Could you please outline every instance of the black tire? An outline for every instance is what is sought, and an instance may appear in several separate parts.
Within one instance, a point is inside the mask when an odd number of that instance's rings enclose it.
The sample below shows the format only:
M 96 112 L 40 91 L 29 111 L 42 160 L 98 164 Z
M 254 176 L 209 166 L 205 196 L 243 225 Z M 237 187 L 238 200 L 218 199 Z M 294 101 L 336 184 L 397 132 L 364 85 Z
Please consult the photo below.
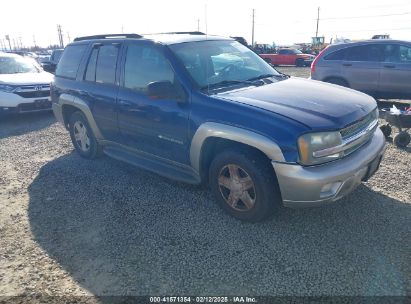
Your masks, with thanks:
M 387 138 L 391 135 L 392 131 L 392 129 L 390 125 L 386 124 L 387 125 L 382 125 L 380 128 L 385 137 Z
M 296 67 L 304 67 L 305 65 L 304 60 L 302 59 L 297 59 L 295 63 Z
M 394 143 L 397 147 L 404 148 L 410 143 L 411 139 L 411 137 L 407 132 L 403 131 L 402 130 L 394 139 Z
M 249 150 L 245 150 L 240 152 L 230 149 L 219 153 L 213 160 L 209 169 L 209 182 L 211 190 L 221 208 L 234 217 L 243 221 L 256 222 L 261 221 L 273 215 L 282 202 L 278 183 L 275 174 L 269 161 L 253 151 Z M 246 190 L 235 190 L 238 191 L 243 191 L 241 197 L 239 197 L 235 207 L 229 205 L 228 201 L 231 195 L 231 191 L 220 184 L 220 177 L 226 179 L 225 170 L 231 175 L 231 171 L 226 166 L 239 166 L 238 175 L 242 179 L 246 179 L 250 178 L 252 181 L 252 189 Z M 246 204 L 242 200 L 246 191 L 248 197 L 254 200 L 251 208 L 247 208 Z
M 101 155 L 101 148 L 97 141 L 85 115 L 80 111 L 78 111 L 73 113 L 70 117 L 69 122 L 69 130 L 71 139 L 74 146 L 77 152 L 83 157 L 89 159 L 93 159 Z M 85 146 L 88 149 L 82 149 L 80 142 L 76 138 L 76 134 L 78 133 L 76 127 L 78 126 L 84 126 L 86 131 L 86 135 L 89 140 L 89 144 Z
M 344 79 L 338 78 L 330 78 L 324 81 L 326 82 L 337 85 L 349 88 L 349 84 Z

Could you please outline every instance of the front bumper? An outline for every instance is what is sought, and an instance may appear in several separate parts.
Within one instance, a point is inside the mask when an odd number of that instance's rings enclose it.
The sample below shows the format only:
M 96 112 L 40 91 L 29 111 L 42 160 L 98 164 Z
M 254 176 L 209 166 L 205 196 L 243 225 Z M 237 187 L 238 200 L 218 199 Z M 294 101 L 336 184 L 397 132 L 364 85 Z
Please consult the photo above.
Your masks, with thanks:
M 17 113 L 34 112 L 51 110 L 51 99 L 48 92 L 48 96 L 30 97 L 23 97 L 15 93 L 11 92 L 0 92 L 0 113 Z
M 354 190 L 359 184 L 373 175 L 377 170 L 385 150 L 385 138 L 379 128 L 377 128 L 371 140 L 357 151 L 346 157 L 340 160 L 316 166 L 305 167 L 297 164 L 278 163 L 273 161 L 272 164 L 278 179 L 284 206 L 293 208 L 317 206 L 336 201 Z
M 39 100 L 35 100 L 31 102 L 27 102 L 21 103 L 14 107 L 0 107 L 0 113 L 6 114 L 11 113 L 28 113 L 33 112 L 50 111 L 52 108 L 50 99 L 44 98 L 46 99 Z

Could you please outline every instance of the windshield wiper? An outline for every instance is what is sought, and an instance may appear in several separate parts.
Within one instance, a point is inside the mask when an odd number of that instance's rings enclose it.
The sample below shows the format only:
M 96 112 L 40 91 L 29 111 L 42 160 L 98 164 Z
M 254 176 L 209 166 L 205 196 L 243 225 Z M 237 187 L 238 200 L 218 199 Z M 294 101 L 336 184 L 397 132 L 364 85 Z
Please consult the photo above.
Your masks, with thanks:
M 248 81 L 252 81 L 261 80 L 265 78 L 269 78 L 273 77 L 280 78 L 288 78 L 288 75 L 282 74 L 283 73 L 279 74 L 263 74 L 246 80 Z
M 213 89 L 226 86 L 238 84 L 244 84 L 257 86 L 258 84 L 255 82 L 248 80 L 241 81 L 239 80 L 225 80 L 219 82 L 203 86 L 201 89 L 206 89 L 208 88 Z

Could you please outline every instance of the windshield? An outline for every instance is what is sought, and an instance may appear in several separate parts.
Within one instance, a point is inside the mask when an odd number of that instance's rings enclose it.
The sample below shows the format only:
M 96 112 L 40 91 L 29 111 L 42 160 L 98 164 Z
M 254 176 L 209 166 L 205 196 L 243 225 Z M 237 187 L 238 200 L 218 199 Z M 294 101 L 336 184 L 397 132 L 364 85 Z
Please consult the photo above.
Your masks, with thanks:
M 235 41 L 221 40 L 223 41 L 206 41 L 183 43 L 170 46 L 171 49 L 182 62 L 187 70 L 198 86 L 202 88 L 216 84 L 236 82 L 246 82 L 260 77 L 281 76 L 279 73 L 256 54 L 246 47 Z
M 37 64 L 35 63 L 33 59 L 20 57 L 0 57 L 0 74 L 5 74 L 28 73 L 37 73 L 41 71 L 41 70 Z

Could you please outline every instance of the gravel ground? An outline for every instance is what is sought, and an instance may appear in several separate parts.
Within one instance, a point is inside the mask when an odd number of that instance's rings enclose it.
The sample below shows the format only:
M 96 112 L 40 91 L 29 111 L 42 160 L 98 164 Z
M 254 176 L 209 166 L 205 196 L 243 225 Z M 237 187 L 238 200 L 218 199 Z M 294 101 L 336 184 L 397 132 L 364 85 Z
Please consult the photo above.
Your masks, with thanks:
M 201 295 L 411 295 L 411 177 L 410 173 L 411 147 L 401 150 L 388 143 L 387 152 L 380 169 L 372 179 L 343 200 L 327 207 L 299 210 L 283 209 L 271 221 L 255 224 L 242 223 L 224 214 L 217 206 L 208 192 L 203 189 L 171 181 L 105 157 L 92 161 L 84 160 L 74 153 L 67 131 L 56 122 L 50 113 L 0 118 L 0 295 Z

